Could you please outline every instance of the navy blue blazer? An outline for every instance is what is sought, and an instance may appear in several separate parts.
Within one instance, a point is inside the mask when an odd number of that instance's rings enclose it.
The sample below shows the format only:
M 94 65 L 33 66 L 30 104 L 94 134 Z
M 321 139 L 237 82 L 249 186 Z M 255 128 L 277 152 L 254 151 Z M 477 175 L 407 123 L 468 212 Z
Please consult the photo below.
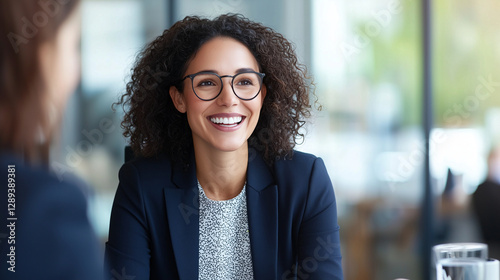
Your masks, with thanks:
M 72 280 L 103 279 L 102 263 L 103 253 L 98 241 L 87 217 L 87 202 L 78 180 L 67 178 L 61 181 L 44 170 L 39 168 L 25 165 L 15 156 L 0 153 L 0 179 L 1 183 L 0 212 L 0 279 L 35 279 L 46 280 L 63 279 Z M 8 186 L 8 178 L 15 179 L 14 185 Z M 8 165 L 15 165 L 14 169 L 9 170 Z M 8 201 L 8 197 L 13 200 Z
M 246 189 L 251 250 L 255 279 L 343 279 L 335 197 L 332 185 L 323 161 L 315 156 L 295 151 L 292 159 L 276 161 L 272 167 L 267 166 L 259 154 L 251 153 L 248 164 Z M 135 159 L 124 164 L 119 173 L 120 181 L 112 208 L 109 237 L 106 247 L 107 279 L 114 276 L 111 272 L 120 272 L 126 276 L 138 279 L 198 279 L 199 227 L 197 182 L 194 157 L 188 167 L 184 168 L 165 157 Z

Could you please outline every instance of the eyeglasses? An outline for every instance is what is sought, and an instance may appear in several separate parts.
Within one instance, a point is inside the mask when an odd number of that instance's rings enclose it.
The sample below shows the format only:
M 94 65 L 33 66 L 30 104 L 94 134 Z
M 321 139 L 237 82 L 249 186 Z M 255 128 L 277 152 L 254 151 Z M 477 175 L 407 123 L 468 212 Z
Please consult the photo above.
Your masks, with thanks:
M 212 72 L 200 72 L 185 76 L 181 81 L 185 80 L 187 78 L 191 79 L 193 91 L 198 98 L 204 101 L 211 101 L 218 97 L 222 91 L 223 87 L 223 83 L 222 78 L 231 78 L 231 86 L 235 95 L 242 100 L 251 100 L 257 97 L 261 90 L 263 79 L 266 74 L 252 71 L 239 73 L 233 76 L 229 75 L 225 75 L 221 76 Z

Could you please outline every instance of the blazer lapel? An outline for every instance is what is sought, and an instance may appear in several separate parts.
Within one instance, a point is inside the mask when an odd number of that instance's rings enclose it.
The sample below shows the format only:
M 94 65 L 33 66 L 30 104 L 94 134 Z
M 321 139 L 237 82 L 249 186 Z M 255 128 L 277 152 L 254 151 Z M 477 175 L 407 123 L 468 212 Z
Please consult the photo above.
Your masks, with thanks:
M 172 166 L 172 180 L 176 187 L 165 188 L 164 191 L 168 221 L 175 258 L 180 279 L 198 279 L 199 231 L 199 208 L 197 182 L 194 160 L 192 160 L 187 170 L 178 165 Z
M 278 244 L 277 240 L 278 216 L 278 197 L 277 188 L 270 170 L 261 157 L 258 155 L 249 161 L 247 175 L 247 202 L 250 237 L 254 275 L 255 279 L 275 279 L 277 272 L 277 248 Z

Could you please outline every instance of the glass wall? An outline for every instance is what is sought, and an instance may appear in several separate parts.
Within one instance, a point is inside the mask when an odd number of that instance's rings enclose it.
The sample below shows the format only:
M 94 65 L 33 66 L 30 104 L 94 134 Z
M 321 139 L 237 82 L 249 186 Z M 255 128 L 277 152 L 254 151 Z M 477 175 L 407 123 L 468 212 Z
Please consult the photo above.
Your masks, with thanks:
M 486 221 L 498 225 L 500 221 L 494 213 L 498 212 L 498 187 L 500 171 L 493 160 L 488 166 L 488 153 L 499 146 L 500 102 L 499 88 L 500 84 L 500 35 L 494 26 L 499 26 L 500 20 L 496 15 L 500 5 L 497 1 L 445 1 L 434 1 L 435 14 L 434 19 L 434 89 L 436 134 L 441 133 L 440 140 L 436 142 L 432 155 L 432 174 L 441 184 L 437 185 L 437 190 L 443 190 L 439 206 L 441 237 L 443 241 L 487 241 L 490 248 L 490 256 L 500 258 L 498 246 L 499 232 L 492 233 L 497 241 L 483 239 L 484 234 L 491 234 L 490 230 L 481 231 L 484 225 L 482 215 L 477 220 L 474 206 L 488 209 Z M 475 192 L 477 187 L 488 175 L 488 189 L 482 188 L 483 198 Z M 454 181 L 444 182 L 447 168 L 453 175 Z
M 225 12 L 240 13 L 275 29 L 294 43 L 299 57 L 313 75 L 318 99 L 324 110 L 315 112 L 304 142 L 297 149 L 318 155 L 324 159 L 334 185 L 338 205 L 345 279 L 392 279 L 396 278 L 421 279 L 419 225 L 421 200 L 423 192 L 425 141 L 422 128 L 422 22 L 419 1 L 397 0 L 279 0 L 275 1 L 213 0 L 83 0 L 82 81 L 79 93 L 71 100 L 63 130 L 63 141 L 59 152 L 55 153 L 52 165 L 57 174 L 77 173 L 93 187 L 91 217 L 102 240 L 106 241 L 111 203 L 118 183 L 117 174 L 123 160 L 123 151 L 126 141 L 121 135 L 121 109 L 112 110 L 111 105 L 122 94 L 137 52 L 172 23 L 188 15 L 215 16 Z M 470 196 L 484 179 L 488 169 L 486 158 L 488 152 L 500 139 L 500 71 L 500 34 L 496 31 L 499 21 L 496 12 L 500 7 L 498 1 L 442 0 L 433 3 L 433 63 L 435 127 L 431 135 L 431 172 L 436 202 L 436 241 L 441 243 L 459 241 L 483 241 L 470 206 Z
M 418 216 L 423 180 L 424 141 L 421 126 L 421 71 L 420 30 L 421 22 L 418 2 L 402 1 L 340 1 L 314 0 L 312 11 L 312 67 L 317 85 L 317 93 L 324 106 L 324 111 L 319 114 L 312 128 L 312 135 L 303 147 L 324 157 L 334 182 L 341 220 L 344 266 L 346 279 L 392 279 L 400 277 L 419 279 L 417 242 Z

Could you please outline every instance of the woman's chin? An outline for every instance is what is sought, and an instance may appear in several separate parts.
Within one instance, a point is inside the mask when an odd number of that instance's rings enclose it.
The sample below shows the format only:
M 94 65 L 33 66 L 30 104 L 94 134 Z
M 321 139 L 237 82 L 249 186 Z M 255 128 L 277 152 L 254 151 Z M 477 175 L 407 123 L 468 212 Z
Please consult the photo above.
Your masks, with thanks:
M 227 141 L 221 141 L 217 143 L 214 143 L 214 148 L 222 152 L 234 152 L 246 150 L 248 149 L 247 141 L 229 141 L 225 140 Z

